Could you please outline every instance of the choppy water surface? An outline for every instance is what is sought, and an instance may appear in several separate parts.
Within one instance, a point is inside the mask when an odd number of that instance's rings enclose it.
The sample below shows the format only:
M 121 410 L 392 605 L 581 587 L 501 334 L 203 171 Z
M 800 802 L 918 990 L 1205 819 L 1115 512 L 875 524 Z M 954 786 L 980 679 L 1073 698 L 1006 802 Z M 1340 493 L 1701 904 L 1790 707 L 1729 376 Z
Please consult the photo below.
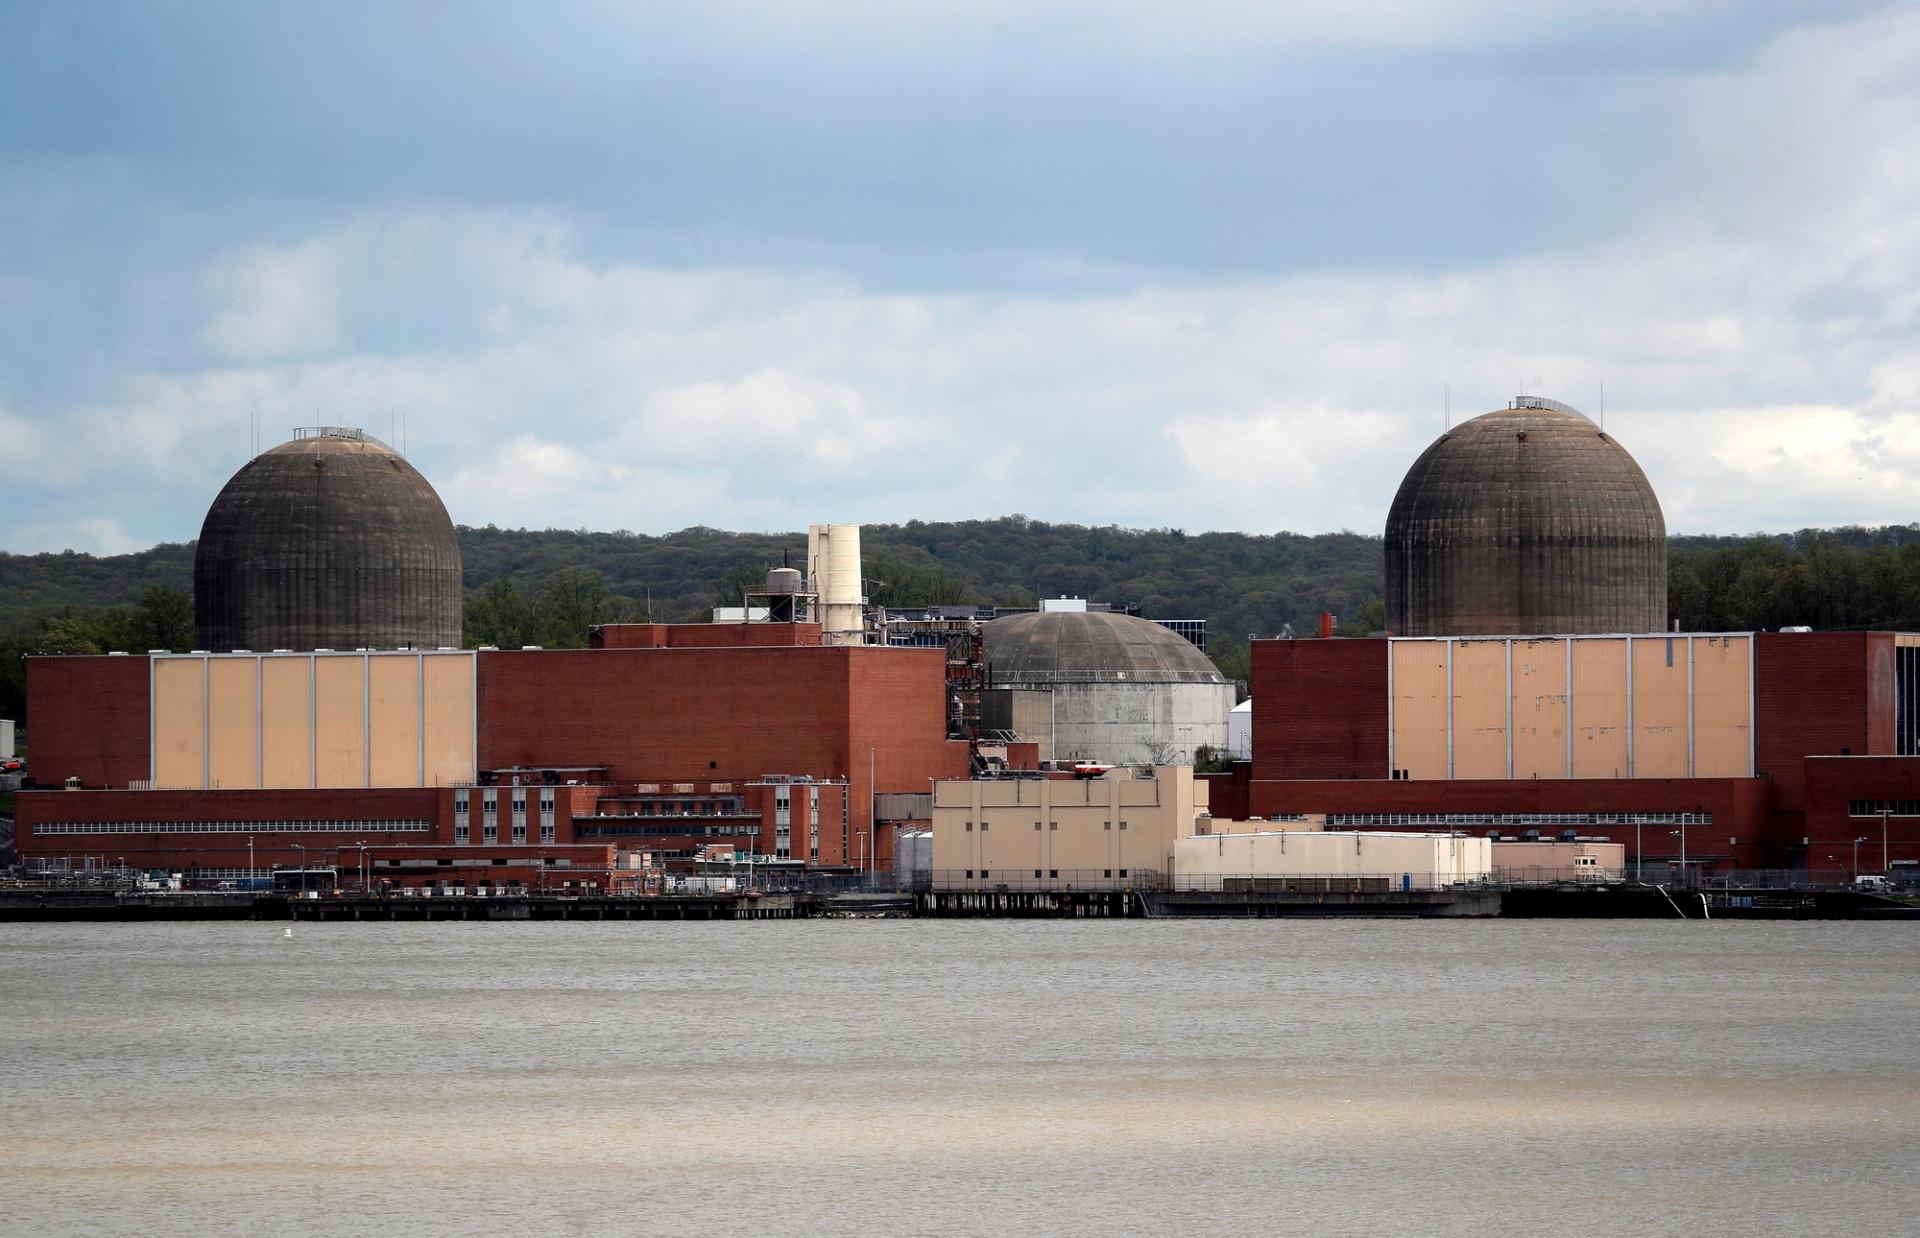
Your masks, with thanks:
M 1911 1233 L 1920 1229 L 1912 1167 L 1920 1146 L 1920 930 L 1900 925 L 1272 922 L 298 925 L 290 942 L 279 925 L 0 926 L 0 1230 L 12 1233 L 922 1232 Z

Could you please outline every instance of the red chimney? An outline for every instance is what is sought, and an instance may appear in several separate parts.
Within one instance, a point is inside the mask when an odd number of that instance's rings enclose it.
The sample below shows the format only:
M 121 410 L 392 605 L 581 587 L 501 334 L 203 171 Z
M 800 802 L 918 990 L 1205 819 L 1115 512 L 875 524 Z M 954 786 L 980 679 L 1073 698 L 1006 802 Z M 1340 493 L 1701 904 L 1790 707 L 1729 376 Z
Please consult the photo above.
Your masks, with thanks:
M 1320 619 L 1320 635 L 1322 639 L 1332 638 L 1335 622 L 1335 616 L 1330 612 L 1322 612 Z

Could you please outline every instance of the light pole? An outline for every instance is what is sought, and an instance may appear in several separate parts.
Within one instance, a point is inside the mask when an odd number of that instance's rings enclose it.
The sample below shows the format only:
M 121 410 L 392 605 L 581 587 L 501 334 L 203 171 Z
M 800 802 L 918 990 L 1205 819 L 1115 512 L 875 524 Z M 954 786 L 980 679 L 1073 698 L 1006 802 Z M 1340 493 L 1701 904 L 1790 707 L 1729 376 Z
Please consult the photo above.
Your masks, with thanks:
M 249 884 L 253 880 L 255 873 L 254 836 L 249 833 L 248 837 L 249 855 L 248 876 Z
M 1861 843 L 1869 840 L 1864 836 L 1858 836 L 1853 841 L 1853 874 L 1856 879 L 1859 877 L 1859 848 Z
M 1681 875 L 1684 879 L 1688 873 L 1687 864 L 1685 827 L 1683 822 L 1678 830 L 1670 831 L 1670 835 L 1678 837 L 1680 841 L 1680 867 Z
M 1883 875 L 1890 873 L 1889 842 L 1888 828 L 1890 813 L 1890 804 L 1884 802 L 1881 810 L 1882 824 L 1882 847 L 1883 853 L 1881 870 Z
M 1642 830 L 1643 826 L 1641 820 L 1635 820 L 1636 839 L 1635 860 L 1635 870 L 1636 880 L 1640 880 L 1642 876 L 1643 863 Z
M 366 846 L 364 840 L 359 840 L 356 844 L 359 850 L 359 893 L 364 897 L 367 891 Z

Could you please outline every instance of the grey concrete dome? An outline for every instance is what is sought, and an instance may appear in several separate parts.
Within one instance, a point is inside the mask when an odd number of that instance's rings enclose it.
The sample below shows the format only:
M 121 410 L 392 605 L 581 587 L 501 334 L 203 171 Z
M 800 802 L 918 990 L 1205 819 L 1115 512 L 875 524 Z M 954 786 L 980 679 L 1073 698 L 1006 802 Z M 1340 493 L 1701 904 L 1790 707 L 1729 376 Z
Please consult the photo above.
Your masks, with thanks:
M 203 524 L 195 559 L 195 646 L 207 650 L 337 649 L 459 646 L 462 634 L 461 552 L 445 505 L 422 475 L 387 446 L 356 431 L 332 428 L 307 434 L 258 455 L 233 476 L 215 499 Z
M 1522 397 L 1513 406 L 1459 424 L 1430 445 L 1409 470 L 1391 506 L 1385 533 L 1385 592 L 1388 629 L 1406 636 L 1491 635 L 1659 631 L 1667 621 L 1667 539 L 1661 507 L 1642 470 L 1623 447 L 1586 417 L 1564 405 Z
M 1017 686 L 1115 680 L 1139 683 L 1226 683 L 1207 656 L 1170 628 L 1138 617 L 1104 612 L 1045 612 L 1004 617 L 983 625 L 984 651 L 993 683 Z

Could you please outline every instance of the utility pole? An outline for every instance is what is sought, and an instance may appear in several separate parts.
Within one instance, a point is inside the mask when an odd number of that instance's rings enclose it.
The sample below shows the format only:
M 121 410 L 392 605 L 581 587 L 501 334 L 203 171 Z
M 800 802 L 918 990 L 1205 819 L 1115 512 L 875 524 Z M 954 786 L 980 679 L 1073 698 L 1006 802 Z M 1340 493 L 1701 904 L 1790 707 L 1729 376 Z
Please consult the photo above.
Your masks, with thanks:
M 1882 874 L 1890 873 L 1889 842 L 1888 828 L 1890 813 L 1890 805 L 1884 802 L 1881 812 L 1883 830 L 1882 835 L 1883 851 Z

